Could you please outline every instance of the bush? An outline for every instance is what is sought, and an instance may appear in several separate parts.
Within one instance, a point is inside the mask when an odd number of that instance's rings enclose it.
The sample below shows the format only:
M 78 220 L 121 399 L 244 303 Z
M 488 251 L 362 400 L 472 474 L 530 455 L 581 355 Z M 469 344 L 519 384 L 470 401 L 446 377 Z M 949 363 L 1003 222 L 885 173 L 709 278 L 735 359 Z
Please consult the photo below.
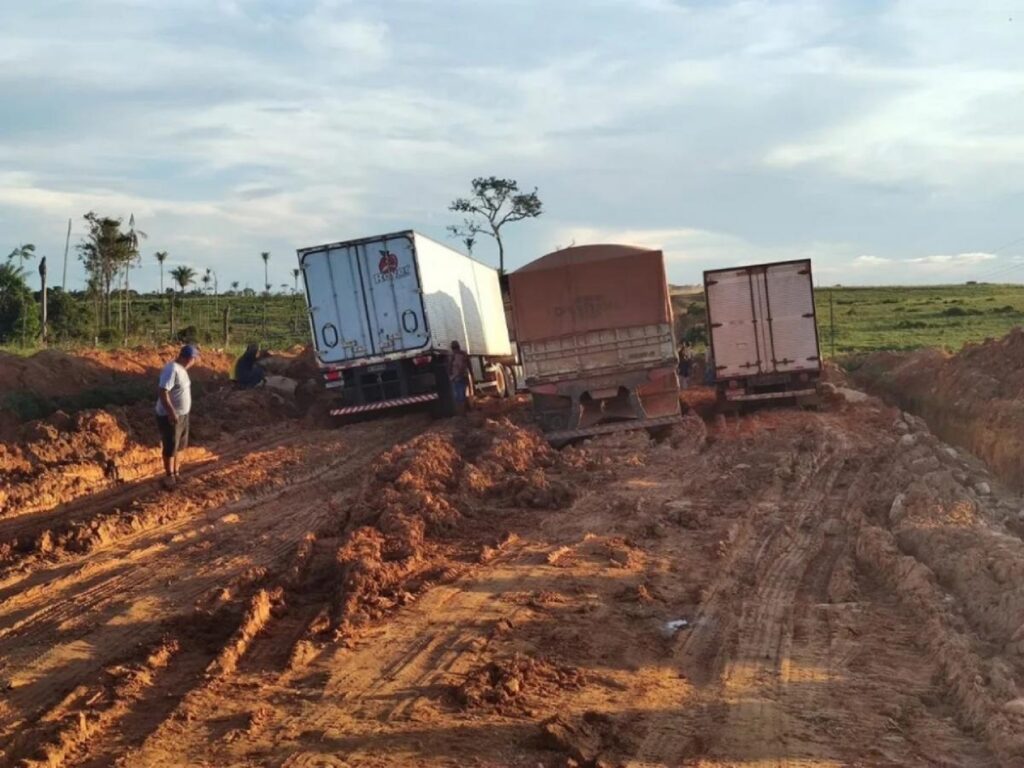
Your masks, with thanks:
M 939 314 L 949 317 L 957 317 L 977 315 L 983 314 L 980 310 L 969 308 L 966 309 L 959 306 L 953 306 L 945 309 Z
M 684 333 L 683 340 L 692 346 L 699 344 L 706 344 L 707 342 L 706 328 L 704 324 L 699 324 L 690 328 Z

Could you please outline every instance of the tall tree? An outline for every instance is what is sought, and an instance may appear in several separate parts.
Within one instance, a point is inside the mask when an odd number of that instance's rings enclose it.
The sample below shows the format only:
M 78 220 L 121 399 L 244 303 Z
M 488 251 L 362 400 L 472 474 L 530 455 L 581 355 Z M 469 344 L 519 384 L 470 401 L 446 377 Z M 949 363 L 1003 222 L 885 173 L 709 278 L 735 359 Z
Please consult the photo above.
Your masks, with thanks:
M 83 263 L 101 302 L 101 324 L 108 328 L 112 326 L 111 295 L 116 285 L 116 280 L 125 264 L 131 261 L 136 253 L 137 240 L 133 240 L 128 234 L 121 231 L 121 219 L 100 216 L 94 212 L 89 212 L 84 217 L 88 225 L 88 233 L 83 241 L 77 246 L 80 258 Z
M 509 223 L 540 216 L 543 211 L 537 188 L 527 193 L 521 193 L 516 180 L 491 177 L 477 177 L 471 181 L 472 192 L 468 198 L 456 198 L 449 206 L 449 210 L 466 215 L 462 224 L 448 226 L 451 236 L 460 238 L 471 252 L 477 234 L 484 234 L 495 239 L 499 253 L 499 271 L 504 274 L 504 246 L 501 233 L 502 228 Z
M 157 251 L 154 255 L 160 266 L 160 292 L 162 296 L 164 293 L 164 264 L 168 256 L 168 252 L 164 251 Z
M 232 281 L 231 284 L 232 292 L 237 293 L 239 289 L 240 283 L 239 281 Z
M 292 272 L 294 281 L 294 286 L 293 291 L 296 295 L 298 292 L 298 281 L 301 271 L 299 268 L 293 268 Z

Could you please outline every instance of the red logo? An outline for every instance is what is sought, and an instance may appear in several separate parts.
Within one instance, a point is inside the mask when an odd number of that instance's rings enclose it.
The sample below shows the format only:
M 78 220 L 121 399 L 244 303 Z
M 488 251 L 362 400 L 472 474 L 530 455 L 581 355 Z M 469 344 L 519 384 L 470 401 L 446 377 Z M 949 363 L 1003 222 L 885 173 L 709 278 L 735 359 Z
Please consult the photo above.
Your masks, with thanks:
M 381 255 L 378 268 L 380 273 L 383 275 L 393 275 L 398 269 L 398 259 L 396 255 L 388 251 L 384 250 L 380 251 Z

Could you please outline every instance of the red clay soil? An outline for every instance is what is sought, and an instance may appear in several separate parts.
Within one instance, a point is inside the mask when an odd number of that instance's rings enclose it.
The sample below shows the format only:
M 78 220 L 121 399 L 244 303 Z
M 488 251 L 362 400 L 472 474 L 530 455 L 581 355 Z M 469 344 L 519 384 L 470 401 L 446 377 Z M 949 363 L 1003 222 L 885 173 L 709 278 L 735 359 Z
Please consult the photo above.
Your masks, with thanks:
M 853 402 L 837 396 L 822 413 L 783 408 L 705 422 L 695 415 L 656 441 L 643 432 L 608 435 L 556 452 L 543 443 L 522 403 L 486 404 L 484 412 L 432 426 L 422 415 L 393 417 L 322 431 L 288 420 L 217 444 L 219 455 L 172 495 L 144 485 L 78 499 L 80 530 L 100 533 L 89 548 L 19 554 L 0 575 L 0 764 L 35 766 L 167 765 L 569 768 L 573 766 L 951 766 L 1008 768 L 1024 764 L 1024 552 L 1011 497 L 996 483 L 980 494 L 985 469 L 933 436 L 923 422 L 872 400 Z M 8 520 L 7 539 L 34 525 L 38 513 Z M 710 393 L 693 390 L 686 398 L 698 406 Z
M 1019 489 L 1024 488 L 1024 330 L 1016 328 L 1002 339 L 967 345 L 955 355 L 934 349 L 925 349 L 909 353 L 878 353 L 868 356 L 854 374 L 861 385 L 927 420 L 934 430 L 949 442 L 962 446 L 986 461 L 1003 481 Z

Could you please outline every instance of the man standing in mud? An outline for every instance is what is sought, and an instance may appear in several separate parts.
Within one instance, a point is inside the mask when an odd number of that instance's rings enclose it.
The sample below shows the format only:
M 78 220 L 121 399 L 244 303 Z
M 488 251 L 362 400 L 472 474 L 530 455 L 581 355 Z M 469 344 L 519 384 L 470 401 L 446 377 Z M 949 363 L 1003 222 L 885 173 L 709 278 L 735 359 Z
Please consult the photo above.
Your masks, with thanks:
M 447 370 L 448 378 L 451 383 L 456 412 L 460 414 L 464 413 L 469 407 L 470 369 L 470 363 L 468 355 L 461 347 L 458 341 L 452 340 L 451 345 L 451 353 L 447 362 Z
M 178 482 L 182 454 L 187 447 L 189 434 L 189 415 L 191 408 L 191 385 L 188 369 L 195 363 L 199 356 L 197 347 L 190 344 L 181 349 L 176 359 L 166 364 L 161 372 L 158 383 L 158 399 L 156 405 L 156 419 L 161 438 L 163 462 L 165 471 L 164 486 L 172 489 Z

